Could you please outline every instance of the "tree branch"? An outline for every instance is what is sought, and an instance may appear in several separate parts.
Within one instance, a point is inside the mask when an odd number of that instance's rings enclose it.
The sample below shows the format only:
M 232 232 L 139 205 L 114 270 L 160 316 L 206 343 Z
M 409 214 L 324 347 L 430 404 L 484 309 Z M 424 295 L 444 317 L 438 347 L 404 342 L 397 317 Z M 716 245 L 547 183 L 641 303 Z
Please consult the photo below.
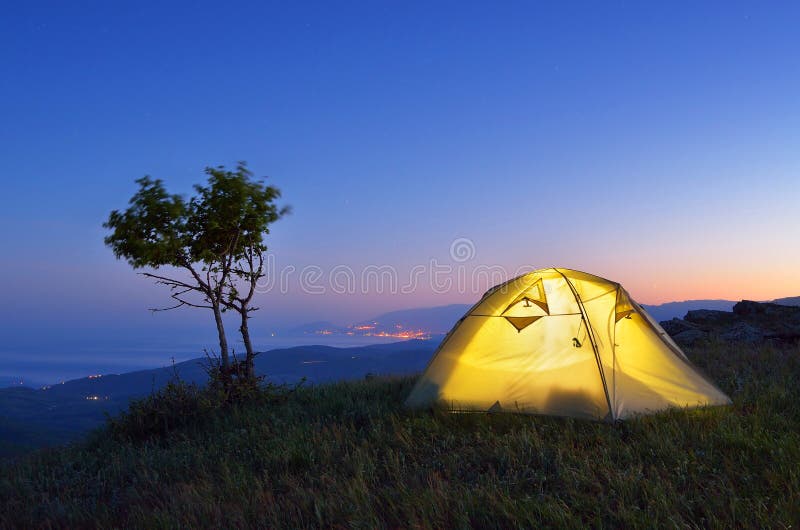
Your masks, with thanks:
M 176 287 L 183 287 L 188 289 L 201 291 L 202 289 L 197 286 L 192 285 L 180 280 L 159 275 L 147 272 L 143 272 L 138 274 L 140 274 L 146 277 L 158 280 L 156 283 L 159 283 Z
M 179 308 L 185 306 L 197 308 L 212 309 L 212 306 L 201 305 L 192 303 L 184 300 L 177 297 L 172 297 L 179 301 L 179 303 L 173 306 L 162 308 L 150 308 L 149 310 L 152 312 L 158 312 L 171 310 Z
M 211 292 L 210 286 L 205 282 L 204 283 L 202 279 L 193 266 L 188 261 L 184 260 L 183 267 L 190 271 L 192 275 L 201 287 L 201 290 L 205 290 L 207 292 Z
M 198 308 L 213 309 L 213 306 L 199 304 L 192 302 L 190 302 L 181 297 L 185 293 L 194 291 L 201 292 L 195 287 L 190 287 L 178 292 L 174 292 L 169 296 L 179 302 L 176 306 L 171 306 L 163 308 L 150 308 L 150 311 L 155 312 L 166 311 L 176 309 L 185 306 Z M 172 290 L 177 289 L 173 285 Z

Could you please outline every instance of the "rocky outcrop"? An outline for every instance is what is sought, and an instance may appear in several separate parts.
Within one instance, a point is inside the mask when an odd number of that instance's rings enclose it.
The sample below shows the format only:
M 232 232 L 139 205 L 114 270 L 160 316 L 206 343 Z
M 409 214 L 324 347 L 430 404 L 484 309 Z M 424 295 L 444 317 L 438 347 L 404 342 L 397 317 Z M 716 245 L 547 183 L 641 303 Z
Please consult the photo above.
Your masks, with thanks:
M 661 322 L 661 326 L 680 344 L 690 345 L 702 340 L 713 337 L 733 342 L 757 343 L 765 341 L 788 342 L 800 341 L 800 308 L 772 303 L 764 303 L 749 301 L 741 301 L 734 305 L 733 311 L 699 310 L 689 311 L 683 319 L 677 319 Z
M 677 318 L 666 321 L 662 321 L 660 324 L 665 331 L 670 335 L 674 337 L 685 332 L 700 330 L 699 326 L 690 322 L 689 321 Z

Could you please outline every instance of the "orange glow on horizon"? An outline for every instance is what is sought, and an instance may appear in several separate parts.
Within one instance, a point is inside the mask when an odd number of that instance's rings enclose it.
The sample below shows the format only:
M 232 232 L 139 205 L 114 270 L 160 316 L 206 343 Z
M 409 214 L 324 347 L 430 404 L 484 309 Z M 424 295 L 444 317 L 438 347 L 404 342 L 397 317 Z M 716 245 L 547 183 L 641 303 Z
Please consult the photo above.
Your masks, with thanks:
M 636 278 L 621 282 L 632 297 L 641 303 L 652 305 L 689 300 L 707 300 L 718 299 L 736 301 L 744 300 L 767 301 L 785 297 L 800 296 L 800 272 L 789 275 L 754 273 L 743 277 L 741 273 L 730 271 L 722 271 L 715 274 L 687 274 L 683 276 L 676 275 L 668 277 L 656 276 L 644 279 Z

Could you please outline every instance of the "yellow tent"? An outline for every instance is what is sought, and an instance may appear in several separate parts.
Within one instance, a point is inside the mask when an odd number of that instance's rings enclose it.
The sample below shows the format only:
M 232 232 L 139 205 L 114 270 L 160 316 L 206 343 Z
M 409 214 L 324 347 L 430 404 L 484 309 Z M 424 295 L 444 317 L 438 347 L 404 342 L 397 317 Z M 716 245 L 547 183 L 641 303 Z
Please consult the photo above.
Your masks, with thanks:
M 611 421 L 667 408 L 730 404 L 730 399 L 699 373 L 671 338 L 618 283 L 575 270 L 550 268 L 531 272 L 490 289 L 455 326 L 445 338 L 407 400 L 406 405 L 416 409 L 441 401 L 455 411 L 509 411 L 607 420 Z

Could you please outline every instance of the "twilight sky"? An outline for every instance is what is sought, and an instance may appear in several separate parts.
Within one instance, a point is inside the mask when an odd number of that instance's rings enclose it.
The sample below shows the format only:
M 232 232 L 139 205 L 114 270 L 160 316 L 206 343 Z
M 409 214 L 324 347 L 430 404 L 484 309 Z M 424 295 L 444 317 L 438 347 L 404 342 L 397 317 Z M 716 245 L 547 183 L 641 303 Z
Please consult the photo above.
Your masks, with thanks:
M 286 284 L 264 289 L 254 327 L 263 330 L 323 319 L 346 323 L 393 309 L 474 301 L 492 281 L 471 282 L 476 266 L 491 266 L 509 276 L 521 267 L 567 266 L 619 281 L 643 304 L 698 298 L 768 299 L 800 293 L 800 3 L 699 3 L 389 2 L 336 3 L 98 2 L 16 2 L 0 15 L 0 179 L 0 280 L 4 294 L 2 334 L 15 340 L 145 334 L 204 325 L 208 315 L 191 312 L 152 315 L 145 309 L 165 302 L 167 297 L 104 248 L 102 222 L 135 191 L 133 180 L 145 174 L 164 179 L 172 192 L 189 193 L 205 166 L 244 161 L 281 188 L 294 215 L 276 224 L 270 238 L 275 277 L 285 274 Z M 369 280 L 370 265 L 396 270 L 398 293 Z M 449 267 L 450 284 L 432 285 L 432 268 Z

